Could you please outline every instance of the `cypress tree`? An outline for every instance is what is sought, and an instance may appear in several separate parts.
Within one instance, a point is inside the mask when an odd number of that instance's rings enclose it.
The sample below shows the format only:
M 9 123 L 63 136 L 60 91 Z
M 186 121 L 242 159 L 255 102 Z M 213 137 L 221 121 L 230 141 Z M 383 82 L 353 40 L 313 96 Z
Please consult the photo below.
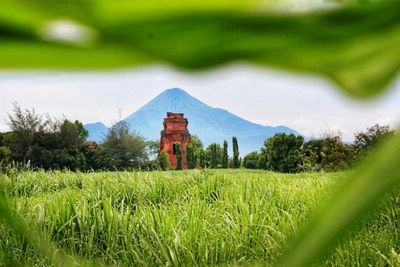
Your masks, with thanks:
M 197 168 L 199 165 L 199 158 L 197 152 L 196 154 L 194 150 L 193 154 L 194 156 L 194 168 Z
M 195 157 L 194 152 L 193 146 L 190 144 L 188 144 L 187 147 L 187 165 L 189 169 L 192 169 L 196 167 Z
M 210 163 L 210 167 L 212 168 L 216 168 L 218 164 L 218 157 L 217 144 L 211 144 L 210 150 L 211 148 Z
M 228 154 L 228 143 L 225 139 L 223 145 L 223 149 L 222 166 L 224 168 L 228 168 L 228 159 L 229 161 Z
M 237 139 L 234 135 L 234 137 L 232 137 L 233 151 L 233 168 L 238 168 L 240 167 L 239 152 L 239 151 Z
M 176 152 L 175 154 L 177 162 L 176 170 L 182 170 L 182 157 L 180 147 L 180 145 L 178 141 L 177 143 L 175 143 L 176 148 Z
M 198 152 L 199 155 L 198 156 L 199 164 L 201 168 L 205 168 L 206 166 L 206 157 L 205 152 L 203 148 L 200 148 Z

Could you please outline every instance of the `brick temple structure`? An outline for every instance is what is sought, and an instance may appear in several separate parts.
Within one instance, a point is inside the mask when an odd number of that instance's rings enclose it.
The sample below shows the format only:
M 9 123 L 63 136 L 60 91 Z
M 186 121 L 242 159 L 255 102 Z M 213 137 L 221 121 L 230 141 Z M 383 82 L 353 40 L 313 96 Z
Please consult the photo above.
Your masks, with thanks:
M 186 145 L 191 142 L 191 137 L 189 132 L 187 128 L 188 122 L 183 113 L 177 113 L 167 112 L 167 116 L 164 120 L 163 124 L 165 129 L 161 131 L 160 150 L 168 153 L 170 158 L 171 165 L 172 169 L 177 167 L 176 152 L 176 143 L 179 141 L 182 158 L 182 169 L 187 169 L 186 150 Z

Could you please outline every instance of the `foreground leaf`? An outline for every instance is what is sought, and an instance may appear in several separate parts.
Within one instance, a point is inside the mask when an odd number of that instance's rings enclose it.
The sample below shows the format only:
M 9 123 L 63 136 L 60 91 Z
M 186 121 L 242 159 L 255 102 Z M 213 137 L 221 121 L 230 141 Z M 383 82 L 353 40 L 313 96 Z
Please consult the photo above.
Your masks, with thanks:
M 284 256 L 283 260 L 276 266 L 288 266 L 292 267 L 303 266 L 311 266 L 315 260 L 323 257 L 328 248 L 332 246 L 340 240 L 350 228 L 356 225 L 370 210 L 374 208 L 385 195 L 395 189 L 400 185 L 400 167 L 399 163 L 400 155 L 400 135 L 396 135 L 385 143 L 372 155 L 353 173 L 347 177 L 346 182 L 337 188 L 336 192 L 316 213 L 304 230 L 298 237 L 297 242 Z
M 152 63 L 167 62 L 186 69 L 202 69 L 240 60 L 277 68 L 323 75 L 329 78 L 351 95 L 359 97 L 368 97 L 376 95 L 386 88 L 396 76 L 400 67 L 400 1 L 384 1 L 362 4 L 349 4 L 328 11 L 294 14 L 265 12 L 269 9 L 259 1 L 242 1 L 227 0 L 215 5 L 208 1 L 202 2 L 172 1 L 168 6 L 150 1 L 121 1 L 116 3 L 109 1 L 74 1 L 65 5 L 53 1 L 35 2 L 19 0 L 7 7 L 14 12 L 0 12 L 1 54 L 0 68 L 92 68 L 119 67 Z M 91 28 L 98 37 L 94 42 L 77 44 L 48 39 L 42 29 L 50 22 L 61 18 L 81 23 Z
M 185 68 L 205 68 L 237 60 L 244 60 L 270 66 L 297 71 L 319 73 L 330 78 L 352 95 L 360 97 L 365 97 L 377 94 L 396 76 L 400 66 L 400 30 L 400 4 L 388 4 L 351 7 L 322 13 L 291 15 L 235 13 L 200 13 L 157 18 L 143 21 L 133 20 L 110 25 L 102 30 L 110 40 L 116 40 L 129 46 L 135 46 L 149 54 L 163 59 Z

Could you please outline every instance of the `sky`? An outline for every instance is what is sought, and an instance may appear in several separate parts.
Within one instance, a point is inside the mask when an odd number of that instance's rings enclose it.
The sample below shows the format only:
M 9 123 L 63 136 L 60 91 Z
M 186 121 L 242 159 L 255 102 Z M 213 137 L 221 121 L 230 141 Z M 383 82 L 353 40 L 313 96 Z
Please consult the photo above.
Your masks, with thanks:
M 290 127 L 310 138 L 317 137 L 328 133 L 341 134 L 344 141 L 352 141 L 355 133 L 377 123 L 398 126 L 400 121 L 400 78 L 396 81 L 386 93 L 374 100 L 362 101 L 352 99 L 338 90 L 328 80 L 315 76 L 306 76 L 240 64 L 236 64 L 204 72 L 183 72 L 167 66 L 154 66 L 131 69 L 89 72 L 43 71 L 4 71 L 0 72 L 0 131 L 8 130 L 7 117 L 13 108 L 12 103 L 17 102 L 22 108 L 34 108 L 37 113 L 47 113 L 57 118 L 65 117 L 72 120 L 78 119 L 84 123 L 101 121 L 107 125 L 126 117 L 144 105 L 166 89 L 179 87 L 208 105 L 225 109 L 247 120 L 264 125 L 275 126 L 282 125 Z

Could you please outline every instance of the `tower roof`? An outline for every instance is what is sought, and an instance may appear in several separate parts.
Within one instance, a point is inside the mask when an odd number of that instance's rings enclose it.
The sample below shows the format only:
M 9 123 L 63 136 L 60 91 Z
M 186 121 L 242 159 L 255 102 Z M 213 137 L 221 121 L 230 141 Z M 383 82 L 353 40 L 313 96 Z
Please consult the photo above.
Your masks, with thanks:
M 167 118 L 184 118 L 184 113 L 179 113 L 167 112 Z

